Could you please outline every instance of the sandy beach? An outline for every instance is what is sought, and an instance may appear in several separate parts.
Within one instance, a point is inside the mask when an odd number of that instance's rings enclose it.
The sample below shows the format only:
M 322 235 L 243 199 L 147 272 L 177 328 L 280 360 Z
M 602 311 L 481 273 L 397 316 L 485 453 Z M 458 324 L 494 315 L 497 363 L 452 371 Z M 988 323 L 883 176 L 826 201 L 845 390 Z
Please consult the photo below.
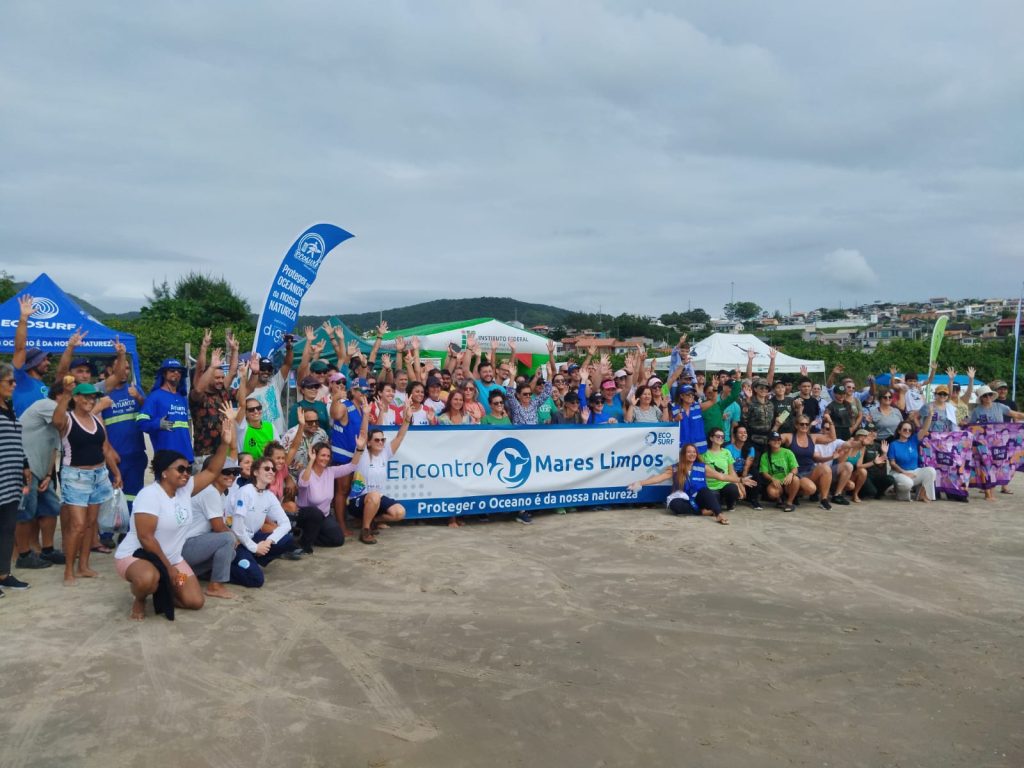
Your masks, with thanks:
M 539 515 L 531 527 L 503 519 L 453 530 L 441 525 L 406 525 L 383 532 L 376 547 L 351 541 L 339 550 L 320 550 L 301 562 L 276 562 L 267 569 L 267 585 L 230 601 L 210 600 L 200 612 L 180 611 L 173 623 L 151 613 L 141 625 L 127 620 L 130 597 L 108 554 L 93 556 L 102 578 L 63 588 L 60 568 L 19 572 L 33 587 L 1 600 L 0 766 L 4 768 L 162 766 L 237 768 L 264 766 L 549 766 L 591 768 L 602 766 L 1019 766 L 1024 764 L 1024 483 L 1017 477 L 1011 494 L 986 504 L 975 491 L 970 504 L 876 502 L 824 511 L 807 502 L 795 512 L 736 510 L 730 527 L 646 509 Z

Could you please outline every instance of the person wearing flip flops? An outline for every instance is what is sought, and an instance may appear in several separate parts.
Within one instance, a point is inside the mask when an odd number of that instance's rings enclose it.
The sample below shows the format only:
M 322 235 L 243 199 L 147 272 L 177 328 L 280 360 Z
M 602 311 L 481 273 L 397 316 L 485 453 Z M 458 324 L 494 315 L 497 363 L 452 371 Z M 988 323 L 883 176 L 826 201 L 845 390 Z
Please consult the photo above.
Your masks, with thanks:
M 729 525 L 729 521 L 722 512 L 718 495 L 707 487 L 706 466 L 699 458 L 697 447 L 691 443 L 683 445 L 680 451 L 678 464 L 658 474 L 636 481 L 628 486 L 628 490 L 635 493 L 644 485 L 656 484 L 673 479 L 673 491 L 666 500 L 666 505 L 670 511 L 677 515 L 698 515 L 712 517 L 714 521 L 723 525 Z

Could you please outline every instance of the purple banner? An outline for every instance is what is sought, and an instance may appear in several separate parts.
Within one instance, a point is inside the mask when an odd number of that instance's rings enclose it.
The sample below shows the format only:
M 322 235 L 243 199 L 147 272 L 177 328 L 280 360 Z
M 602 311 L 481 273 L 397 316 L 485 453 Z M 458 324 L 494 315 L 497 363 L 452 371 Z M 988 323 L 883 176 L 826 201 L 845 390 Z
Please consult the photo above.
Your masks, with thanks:
M 1017 423 L 976 425 L 967 427 L 973 438 L 972 465 L 973 472 L 969 486 L 985 489 L 1006 485 L 1010 482 L 1016 469 L 1024 460 L 1024 425 Z
M 921 442 L 921 456 L 923 465 L 934 468 L 937 474 L 936 490 L 960 496 L 967 496 L 973 463 L 972 456 L 974 434 L 965 430 L 949 432 L 932 432 Z

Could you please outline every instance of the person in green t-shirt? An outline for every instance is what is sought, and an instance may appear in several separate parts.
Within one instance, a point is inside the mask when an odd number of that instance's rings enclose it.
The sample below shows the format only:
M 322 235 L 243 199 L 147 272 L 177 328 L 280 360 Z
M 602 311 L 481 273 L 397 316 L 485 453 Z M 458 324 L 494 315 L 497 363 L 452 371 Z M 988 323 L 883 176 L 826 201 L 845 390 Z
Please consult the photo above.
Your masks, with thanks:
M 486 425 L 511 425 L 511 421 L 506 411 L 504 396 L 499 390 L 492 390 L 488 402 L 491 411 L 485 415 L 480 423 Z
M 741 479 L 735 472 L 733 455 L 724 447 L 725 439 L 723 427 L 715 427 L 708 432 L 710 447 L 701 457 L 705 465 L 707 487 L 717 495 L 723 508 L 729 511 L 734 509 L 737 500 L 744 497 L 744 487 L 756 486 L 756 482 L 751 478 Z
M 768 437 L 768 450 L 762 455 L 759 468 L 767 496 L 781 506 L 784 511 L 789 512 L 794 510 L 793 503 L 801 489 L 801 485 L 797 478 L 798 464 L 795 456 L 791 450 L 782 446 L 782 436 L 777 432 L 771 432 Z
M 245 415 L 244 429 L 239 430 L 241 436 L 239 444 L 239 450 L 250 454 L 257 458 L 262 456 L 265 446 L 271 442 L 278 439 L 273 421 L 264 421 L 262 415 L 262 404 L 254 398 L 247 398 L 245 402 Z

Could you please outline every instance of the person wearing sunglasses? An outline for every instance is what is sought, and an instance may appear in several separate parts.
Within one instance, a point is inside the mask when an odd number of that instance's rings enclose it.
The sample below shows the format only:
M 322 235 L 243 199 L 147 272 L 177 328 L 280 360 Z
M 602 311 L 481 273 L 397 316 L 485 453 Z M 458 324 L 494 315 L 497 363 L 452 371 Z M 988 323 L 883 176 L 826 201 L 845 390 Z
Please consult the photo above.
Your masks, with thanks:
M 782 434 L 783 445 L 791 451 L 796 458 L 798 466 L 797 479 L 801 486 L 800 493 L 806 497 L 818 493 L 820 507 L 826 510 L 831 510 L 830 491 L 833 479 L 832 465 L 834 460 L 835 450 L 819 456 L 818 444 L 830 445 L 834 440 L 829 428 L 816 435 L 810 433 L 811 420 L 799 413 L 794 423 L 796 432 Z M 839 490 L 832 500 L 841 505 L 845 505 L 849 503 Z
M 100 505 L 112 497 L 114 488 L 121 487 L 121 478 L 116 456 L 108 441 L 105 427 L 93 412 L 100 394 L 94 385 L 87 383 L 77 384 L 71 390 L 74 380 L 71 375 L 63 377 L 64 391 L 58 396 L 52 422 L 64 441 L 65 449 L 60 475 L 64 509 L 66 514 L 62 514 L 62 534 L 66 555 L 64 582 L 65 586 L 75 586 L 77 577 L 91 578 L 99 575 L 89 567 L 89 557 L 92 544 L 92 530 L 96 524 Z M 76 554 L 79 560 L 77 573 L 74 568 Z
M 297 546 L 291 531 L 292 525 L 279 500 L 269 488 L 277 477 L 277 468 L 271 458 L 263 456 L 254 463 L 253 482 L 240 489 L 233 501 L 232 520 L 232 529 L 239 542 L 231 567 L 231 583 L 251 588 L 261 587 L 265 579 L 262 569 L 278 558 L 301 560 L 301 552 L 296 552 Z
M 276 428 L 273 421 L 264 418 L 263 404 L 255 398 L 244 397 L 244 383 L 239 390 L 239 400 L 244 403 L 244 410 L 240 411 L 238 415 L 240 430 L 238 450 L 257 456 L 263 455 L 267 445 L 278 440 Z
M 400 503 L 385 495 L 388 463 L 398 451 L 410 428 L 412 403 L 407 403 L 400 428 L 396 436 L 389 443 L 381 429 L 368 429 L 368 404 L 364 404 L 364 414 L 359 437 L 366 449 L 357 460 L 353 461 L 356 465 L 347 507 L 348 515 L 361 519 L 360 541 L 365 544 L 372 545 L 377 543 L 376 532 L 380 525 L 400 521 L 405 517 L 405 509 Z
M 707 486 L 718 498 L 720 506 L 727 511 L 732 511 L 737 501 L 745 496 L 746 489 L 756 487 L 757 481 L 749 477 L 741 478 L 734 470 L 734 457 L 725 447 L 725 431 L 720 427 L 711 429 L 708 434 L 709 448 L 701 457 L 705 467 Z
M 874 427 L 879 439 L 891 440 L 896 430 L 903 417 L 895 404 L 893 391 L 887 388 L 883 388 L 878 391 L 878 404 L 866 410 L 866 416 L 867 424 Z
M 908 420 L 902 421 L 898 426 L 893 440 L 889 442 L 887 457 L 889 464 L 889 474 L 895 487 L 897 499 L 901 501 L 910 501 L 913 490 L 917 490 L 917 500 L 926 503 L 935 500 L 936 469 L 920 465 L 919 441 L 927 435 L 931 424 L 932 413 L 930 408 L 922 426 L 918 429 Z
M 191 518 L 181 555 L 198 578 L 209 578 L 205 596 L 232 600 L 235 596 L 225 585 L 230 582 L 231 571 L 237 540 L 231 529 L 227 516 L 230 510 L 240 470 L 233 460 L 226 458 L 222 468 L 214 481 L 194 495 L 191 500 Z M 215 458 L 212 454 L 204 460 L 202 469 L 209 471 Z
M 488 425 L 511 425 L 511 420 L 506 411 L 504 396 L 497 390 L 493 390 L 490 395 L 489 404 L 489 412 L 481 419 L 481 424 Z
M 151 465 L 155 480 L 140 491 L 135 500 L 130 530 L 121 541 L 115 553 L 115 566 L 118 574 L 128 582 L 134 599 L 129 618 L 140 621 L 144 619 L 147 598 L 154 594 L 154 607 L 172 620 L 175 607 L 198 611 L 205 603 L 203 592 L 190 565 L 183 557 L 182 550 L 192 523 L 192 497 L 218 480 L 228 454 L 229 445 L 235 440 L 235 413 L 232 407 L 226 404 L 222 408 L 222 440 L 206 468 L 193 476 L 192 467 L 186 456 L 174 450 L 155 451 Z

